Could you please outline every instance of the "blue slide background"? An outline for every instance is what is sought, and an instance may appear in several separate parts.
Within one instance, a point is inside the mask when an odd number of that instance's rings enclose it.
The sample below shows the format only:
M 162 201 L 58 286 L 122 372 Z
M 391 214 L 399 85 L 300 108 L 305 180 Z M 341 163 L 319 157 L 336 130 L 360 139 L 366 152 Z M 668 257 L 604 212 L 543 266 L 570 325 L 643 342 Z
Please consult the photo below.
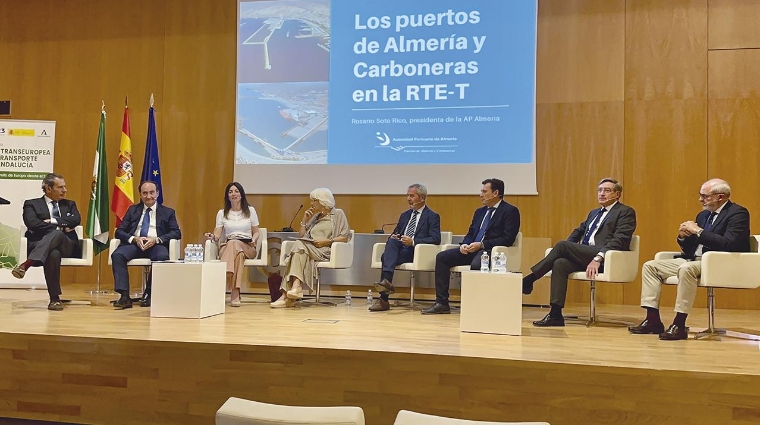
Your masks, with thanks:
M 529 163 L 533 161 L 534 135 L 536 22 L 537 0 L 489 0 L 418 2 L 406 0 L 386 0 L 379 2 L 361 2 L 353 0 L 331 0 L 330 97 L 327 164 L 434 164 Z M 377 65 L 388 64 L 393 59 L 397 64 L 477 61 L 477 74 L 402 77 L 356 78 L 353 66 L 358 62 Z M 382 53 L 388 38 L 402 36 L 413 39 L 446 38 L 451 36 L 467 38 L 467 49 L 428 52 Z M 396 16 L 445 12 L 450 9 L 455 12 L 479 11 L 480 23 L 474 24 L 406 28 L 396 33 Z M 445 100 L 406 100 L 406 85 L 447 84 L 451 95 Z M 391 29 L 358 30 L 354 28 L 357 13 L 363 25 L 369 17 L 390 16 Z M 354 54 L 354 44 L 363 37 L 380 42 L 380 52 L 373 54 Z M 378 101 L 353 102 L 354 90 L 378 90 Z M 401 90 L 401 101 L 382 101 L 383 85 Z M 487 36 L 481 52 L 474 54 L 473 36 Z M 455 83 L 469 83 L 464 99 L 459 99 L 459 90 L 454 88 Z M 410 124 L 411 120 L 422 118 L 441 119 L 445 122 Z M 491 121 L 474 121 L 477 116 L 490 117 Z

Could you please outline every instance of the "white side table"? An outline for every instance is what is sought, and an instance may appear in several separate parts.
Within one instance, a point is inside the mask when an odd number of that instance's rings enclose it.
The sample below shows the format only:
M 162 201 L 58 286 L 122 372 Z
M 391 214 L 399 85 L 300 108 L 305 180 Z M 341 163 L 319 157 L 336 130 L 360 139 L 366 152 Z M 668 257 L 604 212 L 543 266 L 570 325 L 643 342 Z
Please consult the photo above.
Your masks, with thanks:
M 150 317 L 192 318 L 202 318 L 225 313 L 226 273 L 226 264 L 221 262 L 183 263 L 155 262 L 152 266 L 152 284 Z
M 520 336 L 522 320 L 522 273 L 483 273 L 479 271 L 462 271 L 461 298 L 460 331 L 465 332 L 487 333 Z

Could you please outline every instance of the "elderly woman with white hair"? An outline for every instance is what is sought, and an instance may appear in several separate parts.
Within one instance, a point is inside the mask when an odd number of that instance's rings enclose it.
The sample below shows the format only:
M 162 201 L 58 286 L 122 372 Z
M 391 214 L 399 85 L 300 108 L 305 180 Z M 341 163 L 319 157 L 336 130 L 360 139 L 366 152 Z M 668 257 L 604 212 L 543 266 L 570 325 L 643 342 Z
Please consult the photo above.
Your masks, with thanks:
M 348 242 L 350 235 L 350 229 L 344 212 L 340 209 L 335 208 L 335 200 L 330 190 L 326 188 L 317 188 L 310 193 L 310 207 L 305 211 L 300 224 L 299 233 L 300 238 L 295 242 L 291 251 L 288 255 L 284 277 L 280 289 L 282 296 L 277 300 L 269 305 L 273 308 L 279 308 L 292 307 L 297 300 L 303 297 L 303 284 L 305 283 L 311 291 L 315 272 L 316 263 L 330 260 L 332 242 Z

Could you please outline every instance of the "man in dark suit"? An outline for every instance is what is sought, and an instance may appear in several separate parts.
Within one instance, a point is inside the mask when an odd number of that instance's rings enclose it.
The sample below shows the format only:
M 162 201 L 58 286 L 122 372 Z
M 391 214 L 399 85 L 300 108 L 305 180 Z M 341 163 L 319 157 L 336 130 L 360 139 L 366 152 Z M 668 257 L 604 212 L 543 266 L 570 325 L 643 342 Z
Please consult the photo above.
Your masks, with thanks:
M 17 265 L 12 271 L 13 276 L 20 279 L 24 277 L 27 270 L 31 267 L 43 267 L 50 300 L 47 310 L 60 311 L 64 309 L 60 299 L 61 292 L 60 277 L 61 259 L 81 255 L 77 234 L 74 230 L 81 223 L 81 218 L 74 201 L 64 199 L 67 192 L 65 181 L 61 175 L 53 173 L 48 173 L 42 181 L 43 197 L 26 200 L 23 206 L 23 220 L 27 230 L 25 234 L 28 241 L 28 255 L 26 261 Z
M 647 310 L 647 316 L 640 325 L 629 328 L 629 332 L 636 334 L 659 334 L 659 340 L 679 340 L 688 338 L 688 329 L 685 324 L 687 316 L 694 302 L 701 273 L 701 256 L 708 251 L 744 252 L 750 251 L 750 217 L 747 209 L 730 201 L 731 189 L 726 181 L 719 179 L 712 179 L 703 184 L 700 190 L 699 200 L 704 209 L 696 217 L 696 221 L 686 221 L 680 225 L 677 241 L 683 253 L 675 259 L 646 261 L 642 269 L 642 283 L 641 306 Z M 659 315 L 659 302 L 662 282 L 673 276 L 678 276 L 678 283 L 675 307 L 676 317 L 666 331 Z
M 122 296 L 114 304 L 115 309 L 126 309 L 132 307 L 132 302 L 129 296 L 129 277 L 127 269 L 127 262 L 137 258 L 149 258 L 153 261 L 165 261 L 169 259 L 169 244 L 171 239 L 181 239 L 181 232 L 173 209 L 157 204 L 158 192 L 156 184 L 151 181 L 143 181 L 139 187 L 141 202 L 132 206 L 128 209 L 122 222 L 115 232 L 116 238 L 120 240 L 122 244 L 112 253 L 112 266 L 115 284 L 115 291 Z M 150 306 L 151 282 L 149 277 L 140 305 L 144 307 Z
M 421 184 L 413 184 L 408 187 L 407 198 L 409 209 L 401 214 L 398 220 L 397 225 L 386 243 L 385 250 L 381 258 L 382 264 L 381 281 L 374 284 L 376 288 L 380 293 L 380 298 L 375 301 L 368 311 L 389 311 L 389 295 L 396 291 L 392 283 L 395 267 L 400 264 L 412 262 L 414 254 L 414 245 L 419 244 L 432 244 L 437 245 L 441 243 L 440 220 L 439 214 L 426 207 L 427 187 Z
M 591 211 L 586 219 L 571 234 L 567 240 L 558 242 L 547 256 L 531 268 L 532 272 L 523 278 L 523 294 L 531 294 L 535 280 L 552 271 L 551 281 L 550 312 L 541 320 L 533 322 L 533 326 L 564 326 L 564 318 L 562 312 L 566 298 L 568 277 L 570 273 L 585 270 L 588 278 L 592 278 L 602 271 L 605 253 L 610 250 L 628 251 L 636 224 L 636 217 L 634 209 L 620 203 L 619 199 L 622 193 L 622 186 L 616 179 L 606 178 L 600 181 L 597 190 L 597 198 L 601 207 Z
M 481 196 L 483 206 L 475 211 L 472 222 L 462 244 L 457 248 L 440 252 L 436 257 L 435 273 L 436 301 L 433 306 L 420 312 L 424 314 L 450 314 L 449 299 L 450 267 L 464 265 L 470 265 L 473 270 L 479 269 L 481 256 L 484 251 L 490 252 L 494 246 L 511 246 L 514 242 L 520 229 L 520 215 L 519 210 L 502 199 L 504 194 L 504 181 L 493 178 L 482 181 Z

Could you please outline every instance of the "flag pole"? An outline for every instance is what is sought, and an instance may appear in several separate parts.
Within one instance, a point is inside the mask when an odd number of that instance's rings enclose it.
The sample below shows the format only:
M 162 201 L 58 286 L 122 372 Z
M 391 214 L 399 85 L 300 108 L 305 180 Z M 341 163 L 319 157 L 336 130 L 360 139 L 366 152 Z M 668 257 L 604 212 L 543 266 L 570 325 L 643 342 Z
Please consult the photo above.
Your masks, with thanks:
M 93 243 L 98 242 L 97 237 L 103 233 L 95 233 L 103 228 L 97 226 L 99 225 L 108 229 L 107 218 L 105 223 L 100 222 L 96 224 L 95 221 L 101 220 L 97 212 L 93 215 L 93 209 L 97 210 L 97 203 L 106 192 L 102 191 L 101 181 L 107 178 L 107 170 L 102 166 L 105 162 L 105 119 L 106 113 L 104 100 L 102 100 L 101 109 L 101 118 L 93 174 L 93 183 L 90 204 L 88 213 L 87 228 L 88 235 L 93 239 Z M 97 295 L 106 294 L 109 292 L 101 290 L 101 263 L 102 259 L 100 255 L 104 249 L 98 248 L 95 254 L 97 265 L 96 290 L 84 291 L 92 295 Z M 106 194 L 105 202 L 108 203 Z M 109 241 L 106 236 L 106 243 Z

